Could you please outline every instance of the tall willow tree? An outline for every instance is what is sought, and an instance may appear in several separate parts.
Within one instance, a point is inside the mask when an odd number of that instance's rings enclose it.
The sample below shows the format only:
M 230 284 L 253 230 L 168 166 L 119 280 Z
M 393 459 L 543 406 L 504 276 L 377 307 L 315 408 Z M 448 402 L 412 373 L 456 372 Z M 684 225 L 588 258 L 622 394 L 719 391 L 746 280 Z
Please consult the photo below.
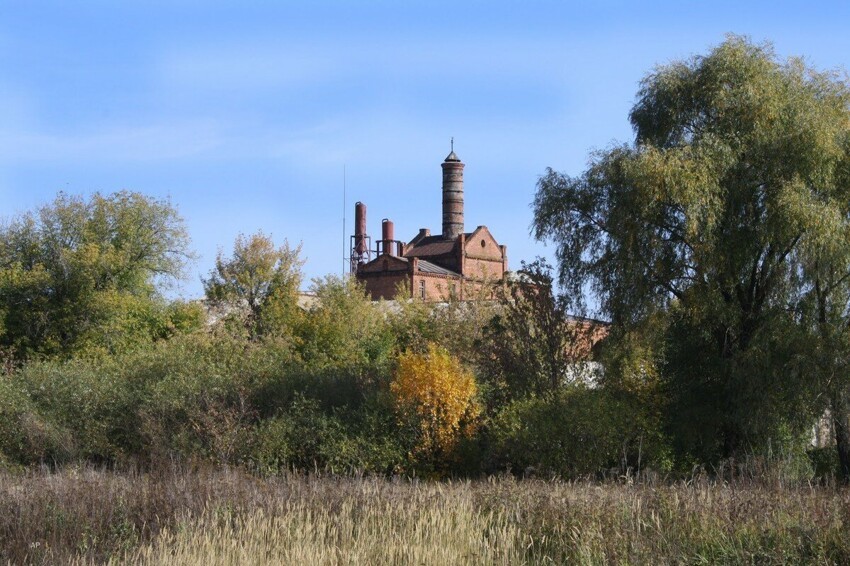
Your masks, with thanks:
M 670 397 L 670 425 L 683 459 L 703 461 L 738 455 L 802 433 L 816 411 L 815 400 L 823 387 L 824 369 L 812 370 L 812 347 L 806 338 L 813 329 L 812 296 L 828 275 L 831 328 L 847 327 L 847 257 L 850 253 L 850 187 L 847 174 L 850 127 L 850 88 L 836 74 L 816 72 L 797 58 L 780 63 L 769 45 L 755 45 L 743 38 L 731 36 L 708 54 L 660 67 L 643 79 L 630 120 L 635 132 L 635 141 L 594 154 L 588 170 L 576 178 L 549 171 L 540 179 L 534 205 L 536 238 L 556 242 L 561 281 L 576 295 L 589 285 L 599 297 L 601 309 L 623 328 L 663 313 L 667 327 L 662 368 Z

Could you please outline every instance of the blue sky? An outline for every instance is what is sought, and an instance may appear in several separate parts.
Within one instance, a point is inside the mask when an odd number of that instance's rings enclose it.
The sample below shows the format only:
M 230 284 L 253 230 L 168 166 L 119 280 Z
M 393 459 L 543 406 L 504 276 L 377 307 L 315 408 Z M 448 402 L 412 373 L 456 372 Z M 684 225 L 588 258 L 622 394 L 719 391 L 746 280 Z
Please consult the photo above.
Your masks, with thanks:
M 820 69 L 845 69 L 850 61 L 850 3 L 784 2 L 458 2 L 194 2 L 27 2 L 0 1 L 0 217 L 7 219 L 52 200 L 59 190 L 77 195 L 130 189 L 172 201 L 186 221 L 198 259 L 177 291 L 188 298 L 201 295 L 200 277 L 211 269 L 218 248 L 228 252 L 236 235 L 263 230 L 279 242 L 303 243 L 307 278 L 342 272 L 343 168 L 349 209 L 359 199 L 368 205 L 370 234 L 377 238 L 382 217 L 394 220 L 397 238 L 411 239 L 420 227 L 441 228 L 440 166 L 452 138 L 465 164 L 466 229 L 485 224 L 508 249 L 511 266 L 553 252 L 528 236 L 536 178 L 548 167 L 571 174 L 581 174 L 590 151 L 632 138 L 627 116 L 641 78 L 659 64 L 706 52 L 729 32 L 772 41 L 779 56 L 801 55 Z M 349 233 L 353 224 L 352 210 L 347 210 Z

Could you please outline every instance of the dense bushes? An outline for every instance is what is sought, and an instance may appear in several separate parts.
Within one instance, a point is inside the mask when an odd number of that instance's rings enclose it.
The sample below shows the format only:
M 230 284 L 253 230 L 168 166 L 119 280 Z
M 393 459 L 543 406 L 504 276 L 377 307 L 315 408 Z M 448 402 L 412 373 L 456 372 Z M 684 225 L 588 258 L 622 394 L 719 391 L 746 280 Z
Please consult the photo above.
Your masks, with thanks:
M 120 460 L 138 451 L 140 447 L 138 440 L 139 425 L 135 408 L 139 400 L 133 389 L 133 383 L 111 362 L 103 362 L 77 360 L 61 364 L 54 362 L 43 362 L 31 364 L 15 376 L 42 417 L 70 438 L 72 442 L 64 454 L 65 458 L 81 458 L 99 461 Z
M 53 245 L 47 225 L 98 236 L 93 240 L 75 240 L 64 252 L 80 260 L 75 276 L 89 283 L 92 291 L 62 327 L 41 328 L 22 351 L 18 323 L 31 315 L 15 307 L 16 272 L 6 272 L 0 331 L 5 374 L 0 379 L 0 460 L 4 465 L 55 464 L 77 461 L 156 468 L 175 461 L 241 465 L 265 471 L 288 469 L 326 469 L 380 473 L 473 474 L 534 466 L 568 476 L 617 463 L 624 446 L 632 446 L 609 396 L 577 389 L 564 378 L 572 335 L 564 325 L 565 303 L 552 295 L 551 278 L 535 282 L 534 293 L 513 284 L 499 301 L 471 301 L 432 305 L 414 301 L 374 304 L 354 279 L 330 276 L 313 282 L 313 302 L 299 306 L 300 266 L 298 248 L 278 247 L 264 234 L 238 238 L 231 258 L 220 257 L 205 286 L 208 306 L 216 310 L 208 326 L 200 303 L 164 302 L 151 275 L 161 268 L 175 275 L 186 256 L 182 222 L 170 205 L 123 193 L 91 202 L 63 197 L 42 212 L 44 227 L 29 216 L 2 234 L 2 251 L 31 278 L 47 285 L 30 289 L 69 289 L 58 268 L 44 282 L 40 278 L 52 255 L 33 255 L 21 238 Z M 163 251 L 137 267 L 123 253 L 145 241 L 128 240 L 124 230 L 129 217 L 141 231 L 164 221 L 178 252 Z M 44 307 L 47 318 L 65 313 L 71 295 Z M 47 338 L 66 331 L 73 339 L 60 349 L 47 346 Z M 119 218 L 108 226 L 98 223 L 114 212 Z M 126 281 L 119 276 L 132 266 L 136 271 Z M 543 347 L 533 343 L 548 336 Z
M 155 469 L 178 462 L 244 466 L 267 474 L 287 470 L 326 470 L 442 476 L 510 472 L 576 477 L 610 472 L 690 470 L 702 463 L 695 443 L 689 453 L 676 447 L 686 438 L 670 413 L 675 391 L 664 373 L 664 326 L 611 335 L 608 346 L 596 353 L 607 369 L 587 379 L 575 362 L 581 337 L 564 317 L 564 303 L 554 298 L 551 286 L 538 283 L 533 294 L 511 286 L 498 302 L 454 302 L 436 306 L 416 302 L 372 303 L 356 281 L 331 277 L 314 283 L 315 302 L 307 308 L 278 304 L 275 311 L 279 316 L 247 330 L 238 311 L 199 331 L 195 306 L 177 304 L 168 311 L 175 327 L 155 342 L 69 359 L 32 360 L 20 366 L 5 364 L 6 375 L 0 376 L 0 463 L 7 466 L 83 461 Z M 801 445 L 793 429 L 787 439 L 778 438 L 773 455 L 754 454 L 756 467 L 778 454 L 785 464 L 796 461 L 794 477 L 805 477 L 808 464 L 788 447 Z M 545 347 L 526 346 L 536 336 L 550 336 Z
M 666 394 L 655 370 L 655 353 L 628 346 L 629 337 L 618 337 L 620 346 L 602 352 L 608 371 L 595 386 L 577 377 L 536 394 L 520 387 L 506 393 L 504 387 L 523 382 L 519 366 L 498 367 L 501 358 L 489 357 L 504 339 L 483 331 L 494 312 L 509 310 L 513 304 L 452 304 L 436 308 L 409 302 L 398 308 L 372 304 L 354 282 L 328 279 L 315 288 L 324 301 L 290 319 L 290 328 L 269 337 L 230 332 L 227 321 L 206 331 L 179 333 L 154 345 L 107 357 L 30 362 L 0 379 L 0 461 L 7 465 L 56 464 L 77 460 L 157 468 L 175 461 L 241 465 L 264 472 L 292 469 L 452 475 L 502 472 L 551 474 L 569 477 L 650 469 L 666 471 L 673 467 L 665 410 Z M 506 370 L 514 373 L 513 380 L 501 380 Z
M 409 446 L 402 443 L 388 389 L 390 366 L 394 345 L 387 337 L 387 323 L 380 313 L 370 313 L 372 306 L 359 287 L 340 281 L 328 281 L 318 288 L 332 299 L 306 313 L 292 329 L 298 340 L 261 339 L 230 333 L 226 327 L 185 335 L 112 357 L 32 362 L 8 376 L 0 377 L 0 456 L 5 464 L 59 463 L 73 459 L 122 464 L 158 465 L 176 459 L 254 466 L 267 470 L 280 468 L 358 470 L 380 472 L 405 469 Z M 361 315 L 372 316 L 355 331 L 347 332 Z M 342 344 L 333 342 L 345 333 Z
M 496 416 L 492 431 L 494 446 L 493 455 L 500 467 L 510 467 L 520 472 L 532 471 L 549 475 L 553 474 L 570 477 L 592 474 L 598 471 L 620 466 L 624 455 L 624 449 L 631 439 L 628 418 L 621 405 L 602 391 L 577 387 L 549 396 L 528 398 L 513 402 Z
M 310 470 L 317 469 L 345 472 L 365 471 L 382 473 L 400 471 L 405 460 L 404 445 L 393 432 L 393 424 L 387 413 L 373 408 L 354 411 L 334 411 L 330 414 L 322 410 L 317 400 L 299 396 L 286 410 L 278 415 L 259 424 L 256 433 L 255 444 L 251 454 L 252 462 L 262 470 L 275 471 L 282 469 Z
M 229 332 L 227 323 L 208 331 L 177 335 L 153 345 L 109 357 L 31 362 L 2 380 L 2 404 L 0 408 L 0 450 L 6 463 L 64 462 L 75 459 L 109 463 L 155 466 L 175 460 L 240 464 L 264 470 L 293 469 L 361 470 L 371 472 L 471 472 L 516 466 L 504 452 L 498 459 L 486 458 L 486 431 L 474 437 L 479 407 L 472 345 L 463 346 L 465 364 L 440 343 L 458 352 L 461 333 L 470 341 L 479 339 L 483 311 L 471 304 L 432 309 L 411 303 L 396 311 L 374 306 L 354 282 L 328 279 L 315 287 L 321 301 L 292 321 L 291 329 L 268 339 Z M 287 333 L 292 339 L 277 339 Z
M 17 380 L 0 377 L 0 465 L 28 464 L 65 459 L 71 451 L 71 437 L 61 429 L 43 419 Z

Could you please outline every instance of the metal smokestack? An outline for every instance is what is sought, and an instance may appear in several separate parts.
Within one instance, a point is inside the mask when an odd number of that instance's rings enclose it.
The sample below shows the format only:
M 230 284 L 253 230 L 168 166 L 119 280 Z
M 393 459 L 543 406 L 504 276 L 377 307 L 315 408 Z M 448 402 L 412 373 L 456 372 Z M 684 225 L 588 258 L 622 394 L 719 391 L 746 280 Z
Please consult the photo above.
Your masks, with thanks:
M 463 173 L 464 165 L 453 150 L 453 139 L 452 141 L 452 150 L 441 165 L 443 174 L 442 191 L 443 220 L 442 225 L 442 235 L 444 239 L 455 240 L 464 232 L 463 189 Z
M 382 250 L 383 254 L 391 255 L 395 255 L 393 247 L 394 241 L 394 227 L 393 222 L 385 218 L 382 222 Z
M 355 230 L 350 239 L 350 271 L 355 274 L 361 265 L 368 263 L 372 259 L 371 240 L 366 230 L 366 205 L 358 201 L 355 205 Z

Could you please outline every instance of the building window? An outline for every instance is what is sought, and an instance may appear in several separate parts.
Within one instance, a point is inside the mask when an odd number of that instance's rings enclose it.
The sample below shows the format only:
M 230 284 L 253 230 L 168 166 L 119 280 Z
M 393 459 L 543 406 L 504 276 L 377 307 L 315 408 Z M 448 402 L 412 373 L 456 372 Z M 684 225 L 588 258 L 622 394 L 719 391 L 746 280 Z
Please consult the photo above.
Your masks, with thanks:
M 426 296 L 425 287 L 425 282 L 424 280 L 420 280 L 419 284 L 419 288 L 420 298 L 424 300 Z
M 484 248 L 486 247 L 486 242 L 483 238 L 480 243 L 481 247 Z

